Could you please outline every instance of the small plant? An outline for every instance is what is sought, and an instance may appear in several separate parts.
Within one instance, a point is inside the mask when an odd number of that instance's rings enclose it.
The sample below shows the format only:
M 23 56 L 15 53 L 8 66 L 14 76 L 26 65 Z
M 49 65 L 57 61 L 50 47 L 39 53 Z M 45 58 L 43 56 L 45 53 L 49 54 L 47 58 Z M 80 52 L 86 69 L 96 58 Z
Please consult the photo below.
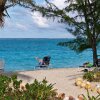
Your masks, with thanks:
M 100 82 L 100 72 L 96 72 L 94 75 L 94 79 L 96 82 Z
M 90 72 L 86 72 L 83 76 L 84 79 L 86 79 L 91 82 L 92 81 L 96 82 L 100 82 L 100 72 L 88 71 Z
M 83 78 L 88 80 L 89 81 L 93 81 L 94 79 L 94 72 L 90 71 L 90 72 L 85 73 L 83 77 Z

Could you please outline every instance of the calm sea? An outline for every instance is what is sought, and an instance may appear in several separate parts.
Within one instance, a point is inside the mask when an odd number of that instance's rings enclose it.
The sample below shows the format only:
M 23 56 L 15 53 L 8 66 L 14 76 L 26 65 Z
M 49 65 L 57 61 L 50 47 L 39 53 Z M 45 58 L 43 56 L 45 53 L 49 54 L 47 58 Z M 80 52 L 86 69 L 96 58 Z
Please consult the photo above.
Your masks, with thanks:
M 36 67 L 38 63 L 35 59 L 35 57 L 43 58 L 43 57 L 47 55 L 51 56 L 51 62 L 49 67 L 54 68 L 60 68 L 73 67 L 77 67 L 81 65 L 85 62 L 88 61 L 92 62 L 92 51 L 88 49 L 83 52 L 78 54 L 74 51 L 71 50 L 67 47 L 56 46 L 58 45 L 56 44 L 63 41 L 67 41 L 67 39 L 0 39 L 0 59 L 4 59 L 5 63 L 5 68 L 4 66 L 5 71 L 10 71 L 27 70 L 33 70 L 38 68 Z

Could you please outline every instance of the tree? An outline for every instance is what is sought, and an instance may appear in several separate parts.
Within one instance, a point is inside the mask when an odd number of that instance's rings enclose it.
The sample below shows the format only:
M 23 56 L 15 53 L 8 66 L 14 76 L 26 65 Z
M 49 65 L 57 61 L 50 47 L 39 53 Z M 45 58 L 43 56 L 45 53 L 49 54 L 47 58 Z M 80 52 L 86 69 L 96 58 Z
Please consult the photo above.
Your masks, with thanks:
M 29 7 L 34 6 L 34 4 L 33 0 L 0 0 L 0 27 L 3 27 L 4 23 L 4 17 L 7 16 L 9 17 L 9 15 L 7 11 L 7 9 L 13 6 L 18 5 L 22 6 L 26 8 L 31 8 Z
M 52 18 L 58 17 L 60 20 L 60 22 L 65 23 L 68 31 L 75 36 L 75 39 L 72 40 L 67 42 L 61 43 L 59 43 L 59 45 L 68 46 L 72 49 L 80 52 L 86 49 L 91 48 L 93 53 L 93 62 L 94 66 L 98 65 L 97 50 L 96 46 L 97 46 L 100 40 L 100 0 L 67 0 L 65 1 L 66 5 L 66 7 L 62 9 L 60 9 L 52 3 L 46 0 L 45 0 L 47 5 L 46 6 L 41 6 L 37 5 L 36 8 L 37 11 L 41 12 L 43 16 L 50 17 L 54 17 Z

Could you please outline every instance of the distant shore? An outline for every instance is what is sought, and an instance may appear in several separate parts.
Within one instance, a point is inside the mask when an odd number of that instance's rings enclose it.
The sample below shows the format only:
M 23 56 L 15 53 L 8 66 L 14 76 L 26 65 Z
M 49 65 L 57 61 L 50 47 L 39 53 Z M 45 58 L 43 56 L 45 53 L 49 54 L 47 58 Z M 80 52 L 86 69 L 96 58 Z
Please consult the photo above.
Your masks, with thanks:
M 27 83 L 31 83 L 35 80 L 33 79 L 39 79 L 37 80 L 42 81 L 45 77 L 49 83 L 55 84 L 54 87 L 56 89 L 58 89 L 58 93 L 65 93 L 67 97 L 68 96 L 70 96 L 71 95 L 75 97 L 76 97 L 80 94 L 85 94 L 86 96 L 86 90 L 79 87 L 76 87 L 74 83 L 75 83 L 75 79 L 79 77 L 83 77 L 82 76 L 84 72 L 80 71 L 84 68 L 61 68 L 57 69 L 47 69 L 43 70 L 27 71 L 23 71 L 17 72 L 19 81 L 20 79 L 23 80 L 23 85 Z M 93 95 L 94 95 L 98 94 L 95 92 L 91 92 L 93 93 L 89 92 Z M 95 84 L 97 83 L 92 83 Z

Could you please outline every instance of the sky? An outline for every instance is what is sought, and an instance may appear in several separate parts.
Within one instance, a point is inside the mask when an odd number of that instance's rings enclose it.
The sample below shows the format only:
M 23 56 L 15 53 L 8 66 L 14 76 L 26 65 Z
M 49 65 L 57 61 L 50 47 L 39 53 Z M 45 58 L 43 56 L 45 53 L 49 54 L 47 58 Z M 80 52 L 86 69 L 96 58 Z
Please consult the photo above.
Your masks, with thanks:
M 17 6 L 15 7 L 10 8 L 9 7 L 8 12 L 10 16 L 10 18 L 8 17 L 5 18 L 5 23 L 4 28 L 1 28 L 0 31 L 0 38 L 72 38 L 73 36 L 69 33 L 68 33 L 66 29 L 66 25 L 61 23 L 59 23 L 55 20 L 54 22 L 52 19 L 49 19 L 42 17 L 40 13 L 38 12 L 32 12 L 28 9 L 21 7 Z M 65 5 L 64 1 L 66 0 L 51 0 L 52 4 L 53 3 L 60 8 L 63 8 Z M 44 0 L 34 0 L 39 4 L 44 4 Z

